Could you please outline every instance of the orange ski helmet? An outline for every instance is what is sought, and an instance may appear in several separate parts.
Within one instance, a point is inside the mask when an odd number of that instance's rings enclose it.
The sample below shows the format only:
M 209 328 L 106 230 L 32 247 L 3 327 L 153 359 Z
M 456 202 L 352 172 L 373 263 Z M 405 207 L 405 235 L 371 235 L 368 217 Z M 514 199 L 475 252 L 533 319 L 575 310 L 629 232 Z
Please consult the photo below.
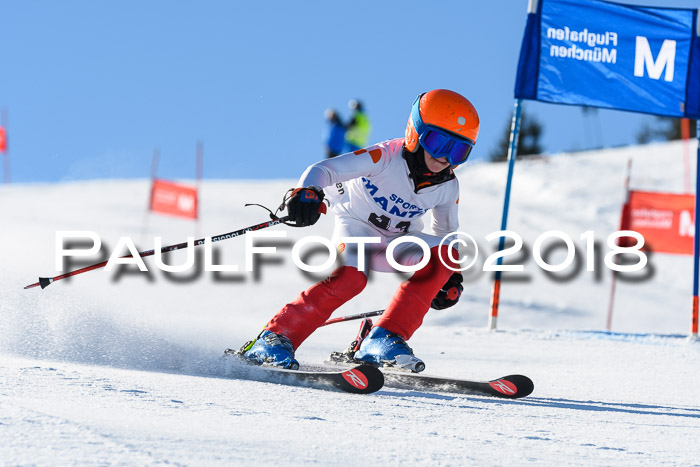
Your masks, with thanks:
M 465 162 L 476 141 L 479 130 L 479 118 L 476 110 L 470 101 L 458 93 L 443 89 L 437 89 L 419 95 L 414 102 L 405 133 L 405 145 L 409 151 L 414 152 L 420 143 L 432 157 L 446 157 L 451 164 L 455 165 Z

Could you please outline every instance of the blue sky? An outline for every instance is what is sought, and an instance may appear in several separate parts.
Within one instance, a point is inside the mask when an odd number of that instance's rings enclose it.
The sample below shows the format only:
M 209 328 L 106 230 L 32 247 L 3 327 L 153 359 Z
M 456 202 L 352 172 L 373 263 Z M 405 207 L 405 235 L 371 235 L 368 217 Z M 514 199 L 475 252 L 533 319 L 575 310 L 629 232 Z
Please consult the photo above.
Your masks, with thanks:
M 204 141 L 204 178 L 297 178 L 306 166 L 323 157 L 324 109 L 334 107 L 348 117 L 347 100 L 361 98 L 373 123 L 372 142 L 402 136 L 413 99 L 420 91 L 447 87 L 468 96 L 479 110 L 482 126 L 473 158 L 486 158 L 501 136 L 512 112 L 515 72 L 526 16 L 527 0 L 456 1 L 361 1 L 251 2 L 227 1 L 188 2 L 176 1 L 0 1 L 0 107 L 7 109 L 9 149 L 13 182 L 53 181 L 99 178 L 148 178 L 153 149 L 160 148 L 159 177 L 175 179 L 195 178 L 195 142 Z M 641 125 L 654 117 L 604 110 L 585 118 L 579 108 L 529 102 L 525 106 L 545 124 L 544 149 L 555 152 L 634 143 Z M 647 1 L 623 2 L 659 6 L 700 7 L 699 0 Z

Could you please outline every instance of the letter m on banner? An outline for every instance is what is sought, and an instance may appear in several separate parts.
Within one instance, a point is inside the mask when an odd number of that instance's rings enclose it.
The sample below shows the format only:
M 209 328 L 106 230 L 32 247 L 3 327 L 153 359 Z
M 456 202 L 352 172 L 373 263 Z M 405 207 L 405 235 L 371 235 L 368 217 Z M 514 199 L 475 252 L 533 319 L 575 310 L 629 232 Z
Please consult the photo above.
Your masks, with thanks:
M 154 212 L 193 219 L 198 218 L 198 197 L 196 188 L 178 184 L 168 181 L 157 179 L 153 179 L 150 202 L 150 210 Z
M 664 81 L 672 82 L 674 78 L 676 47 L 676 41 L 672 40 L 664 40 L 660 50 L 656 61 L 654 60 L 647 37 L 637 35 L 636 40 L 635 59 L 634 76 L 639 77 L 644 77 L 645 73 L 645 67 L 650 78 L 659 80 L 664 69 L 665 69 Z
M 700 118 L 700 43 L 698 39 L 697 20 L 698 10 L 692 9 L 645 7 L 592 0 L 539 0 L 536 10 L 529 13 L 518 68 L 515 90 L 515 98 L 633 111 L 672 117 Z

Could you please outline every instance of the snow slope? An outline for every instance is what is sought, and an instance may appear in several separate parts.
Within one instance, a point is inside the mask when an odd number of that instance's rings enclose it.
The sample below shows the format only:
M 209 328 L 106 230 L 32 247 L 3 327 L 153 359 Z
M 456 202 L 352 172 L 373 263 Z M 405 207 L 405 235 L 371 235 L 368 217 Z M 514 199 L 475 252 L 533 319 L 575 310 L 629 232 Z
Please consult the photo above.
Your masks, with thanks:
M 486 331 L 491 278 L 478 270 L 468 275 L 463 299 L 452 309 L 431 312 L 410 343 L 427 364 L 426 373 L 485 379 L 521 372 L 535 380 L 535 393 L 520 401 L 386 389 L 367 397 L 229 378 L 230 366 L 221 359 L 222 350 L 250 340 L 277 309 L 322 274 L 302 275 L 290 261 L 291 242 L 308 234 L 330 236 L 332 219 L 325 217 L 312 229 L 271 228 L 288 232 L 288 238 L 277 243 L 280 254 L 258 266 L 258 273 L 213 273 L 198 271 L 168 275 L 155 269 L 153 258 L 146 260 L 150 273 L 94 271 L 41 289 L 22 290 L 40 276 L 55 276 L 56 230 L 97 231 L 107 252 L 123 235 L 133 238 L 141 249 L 152 248 L 152 236 L 162 236 L 165 244 L 178 243 L 188 237 L 217 235 L 266 220 L 265 211 L 242 205 L 251 201 L 274 207 L 292 180 L 260 182 L 205 181 L 201 189 L 201 223 L 145 214 L 149 181 L 101 181 L 1 186 L 0 191 L 0 459 L 2 464 L 241 464 L 245 462 L 287 465 L 305 463 L 340 465 L 419 463 L 426 464 L 672 464 L 697 465 L 700 453 L 699 342 L 689 339 L 692 257 L 655 254 L 650 258 L 649 277 L 639 282 L 618 282 L 612 334 L 604 332 L 611 273 L 598 263 L 596 272 L 567 270 L 570 279 L 555 281 L 538 270 L 531 256 L 524 256 L 525 272 L 503 283 L 498 332 Z M 618 227 L 626 161 L 633 157 L 632 186 L 639 189 L 683 192 L 682 143 L 674 142 L 517 162 L 508 228 L 519 233 L 530 250 L 538 235 L 553 228 L 570 234 L 583 256 L 582 232 L 593 230 L 600 242 Z M 483 237 L 499 228 L 507 165 L 483 164 L 460 168 L 462 229 L 475 237 L 486 254 L 495 248 Z M 357 321 L 321 328 L 296 353 L 301 362 L 320 363 L 331 350 L 343 349 L 355 335 Z M 374 273 L 365 292 L 336 312 L 335 316 L 384 308 L 401 277 Z M 218 263 L 244 265 L 244 238 L 217 243 Z M 171 253 L 168 263 L 181 264 L 188 252 Z

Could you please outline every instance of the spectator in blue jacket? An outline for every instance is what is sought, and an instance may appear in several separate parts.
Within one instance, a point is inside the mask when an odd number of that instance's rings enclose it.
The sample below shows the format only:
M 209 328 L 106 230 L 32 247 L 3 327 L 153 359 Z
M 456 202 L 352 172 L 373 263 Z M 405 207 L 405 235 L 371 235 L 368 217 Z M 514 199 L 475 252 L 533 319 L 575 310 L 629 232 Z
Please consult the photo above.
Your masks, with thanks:
M 330 126 L 329 127 L 326 142 L 326 158 L 332 158 L 338 156 L 344 152 L 346 128 L 335 110 L 330 108 L 325 111 L 325 117 L 328 121 Z

